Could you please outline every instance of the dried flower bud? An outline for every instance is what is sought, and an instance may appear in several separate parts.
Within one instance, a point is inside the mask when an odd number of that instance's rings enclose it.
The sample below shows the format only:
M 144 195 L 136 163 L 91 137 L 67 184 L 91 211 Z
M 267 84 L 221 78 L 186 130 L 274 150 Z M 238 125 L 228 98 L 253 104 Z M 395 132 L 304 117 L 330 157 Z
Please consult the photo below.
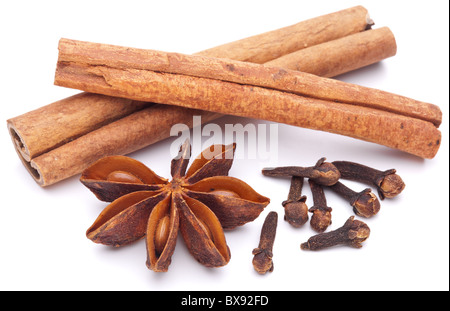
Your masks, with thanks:
M 375 194 L 370 190 L 372 189 L 367 188 L 359 194 L 352 204 L 354 211 L 356 215 L 364 217 L 369 218 L 377 214 L 380 210 L 380 203 L 378 199 Z
M 310 224 L 313 229 L 318 232 L 324 232 L 328 227 L 331 223 L 331 214 L 332 208 L 327 206 L 327 202 L 324 191 L 322 186 L 318 184 L 314 181 L 310 179 L 309 181 L 311 192 L 312 192 L 314 205 L 308 210 L 313 213 Z
M 363 222 L 354 219 L 354 216 L 351 216 L 345 223 L 342 227 L 336 230 L 330 232 L 324 233 L 319 234 L 310 238 L 309 238 L 307 242 L 301 244 L 301 250 L 319 250 L 331 247 L 338 245 L 345 245 L 350 246 L 356 248 L 362 248 L 362 243 L 368 239 L 370 235 L 370 228 Z
M 263 175 L 268 176 L 278 177 L 285 176 L 292 176 L 308 178 L 313 180 L 317 183 L 322 185 L 329 186 L 334 185 L 339 179 L 341 175 L 338 169 L 331 163 L 325 162 L 326 158 L 320 158 L 314 166 L 310 167 L 306 167 L 290 166 L 286 167 L 264 168 L 262 171 Z
M 382 193 L 384 197 L 388 198 L 392 198 L 396 196 L 402 192 L 405 187 L 405 185 L 403 181 L 399 175 L 395 174 L 392 174 L 385 176 L 380 183 L 378 190 Z
M 353 208 L 356 215 L 368 218 L 373 216 L 377 214 L 380 210 L 380 203 L 378 199 L 371 189 L 367 188 L 360 192 L 356 192 L 346 186 L 340 182 L 338 182 L 329 188 L 331 189 L 348 201 Z
M 312 207 L 309 211 L 313 213 L 313 215 L 311 218 L 310 224 L 313 229 L 318 232 L 324 232 L 331 225 L 332 221 L 331 208 L 329 210 L 321 209 L 314 209 L 314 207 Z
M 299 228 L 307 222 L 309 218 L 308 212 L 308 208 L 305 202 L 306 201 L 302 199 L 295 202 L 288 200 L 283 202 L 282 204 L 285 210 L 284 220 L 294 227 Z
M 316 174 L 317 175 L 311 178 L 313 180 L 317 183 L 321 185 L 329 186 L 334 184 L 338 181 L 341 176 L 340 172 L 338 170 L 333 164 L 328 162 L 324 162 L 326 158 L 321 158 L 323 159 L 319 160 L 315 167 Z
M 272 251 L 276 233 L 278 218 L 278 213 L 271 211 L 267 216 L 265 220 L 261 231 L 260 240 L 258 247 L 253 250 L 252 253 L 254 256 L 252 263 L 255 270 L 260 274 L 264 274 L 267 272 L 272 272 L 274 267 L 272 259 L 273 255 Z
M 381 200 L 385 198 L 393 198 L 402 192 L 405 187 L 403 180 L 396 173 L 396 169 L 391 169 L 384 171 L 379 170 L 357 163 L 346 161 L 334 161 L 333 164 L 340 172 L 343 179 L 347 179 L 362 182 L 376 187 Z

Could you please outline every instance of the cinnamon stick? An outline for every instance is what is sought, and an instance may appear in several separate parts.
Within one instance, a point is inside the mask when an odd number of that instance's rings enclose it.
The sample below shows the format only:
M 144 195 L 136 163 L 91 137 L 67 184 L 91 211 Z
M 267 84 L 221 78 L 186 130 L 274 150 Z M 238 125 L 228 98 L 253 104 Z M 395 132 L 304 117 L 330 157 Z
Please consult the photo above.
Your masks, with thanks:
M 312 73 L 324 77 L 334 77 L 352 70 L 364 67 L 375 63 L 382 59 L 396 55 L 397 48 L 394 35 L 388 27 L 381 28 L 357 33 L 308 48 L 295 51 L 268 62 L 264 65 L 275 67 L 281 67 L 308 73 Z
M 416 118 L 431 122 L 438 127 L 442 120 L 442 113 L 437 106 L 379 90 L 331 79 L 326 79 L 314 75 L 296 71 L 231 60 L 139 49 L 65 39 L 60 39 L 58 63 L 55 79 L 55 84 L 100 93 L 95 86 L 90 85 L 85 88 L 80 84 L 93 83 L 110 85 L 114 90 L 114 83 L 125 84 L 127 79 L 134 79 L 147 72 L 161 72 L 186 76 L 212 79 L 268 88 L 288 92 L 299 95 L 378 109 Z M 127 97 L 131 96 L 119 91 L 116 95 L 112 90 L 105 94 Z M 133 99 L 150 100 L 144 96 L 137 95 Z M 131 69 L 134 73 L 128 74 Z M 124 71 L 123 79 L 120 77 Z
M 55 78 L 55 84 L 101 94 L 166 104 L 273 121 L 345 135 L 399 149 L 424 158 L 433 158 L 440 146 L 440 131 L 435 127 L 441 123 L 442 116 L 439 107 L 397 95 L 351 84 L 288 70 L 235 61 L 127 48 L 101 44 L 66 40 L 60 40 L 60 53 Z
M 82 93 L 29 112 L 16 118 L 8 120 L 7 125 L 16 148 L 23 160 L 29 162 L 31 159 L 67 143 L 81 136 L 150 105 L 148 103 L 138 102 L 127 99 L 94 94 Z
M 103 111 L 91 103 L 100 97 L 90 93 L 81 93 L 8 120 L 7 121 L 12 140 L 20 159 L 39 185 L 47 186 L 65 179 L 79 173 L 94 161 L 103 156 L 115 154 L 126 154 L 140 149 L 169 136 L 169 130 L 165 127 L 154 128 L 156 124 L 172 125 L 176 123 L 189 124 L 197 111 L 162 105 L 154 105 L 147 103 L 144 109 L 138 104 L 128 104 L 132 101 L 103 95 Z M 281 54 L 278 46 L 275 53 L 265 53 L 263 49 L 271 49 L 274 40 L 283 46 L 288 46 L 288 42 L 304 42 L 296 47 L 306 50 L 313 48 L 313 42 L 326 42 L 317 45 L 317 50 L 327 42 L 339 36 L 333 31 L 315 31 L 319 29 L 332 29 L 346 25 L 347 30 L 341 28 L 340 36 L 364 30 L 372 24 L 365 9 L 360 6 L 296 24 L 295 27 L 288 27 L 252 37 L 229 43 L 197 54 L 240 59 L 258 61 L 254 56 L 265 54 L 274 57 Z M 360 64 L 365 64 L 369 53 L 340 59 L 343 72 L 354 68 L 354 58 L 360 59 Z M 387 47 L 377 44 L 373 49 L 378 57 L 377 62 L 387 57 L 383 50 Z M 206 122 L 221 115 L 202 111 L 202 121 Z M 74 122 L 74 120 L 84 120 L 90 116 L 95 116 L 98 121 L 93 123 Z M 133 123 L 137 120 L 149 126 L 142 128 Z M 389 36 L 391 51 L 395 45 L 395 39 Z M 317 59 L 314 63 L 319 64 L 322 53 L 314 53 Z M 336 54 L 349 55 L 338 51 L 344 46 L 336 46 Z M 113 112 L 116 116 L 108 118 L 104 111 Z M 365 36 L 366 41 L 360 44 L 370 44 L 371 36 Z M 116 108 L 108 109 L 107 100 Z M 109 126 L 105 126 L 113 119 L 119 119 Z M 136 142 L 128 147 L 130 137 Z M 312 67 L 310 73 L 321 74 Z M 152 113 L 155 109 L 154 114 L 161 119 L 154 118 Z M 283 67 L 284 60 L 277 64 Z M 133 106 L 137 111 L 132 112 Z M 171 117 L 174 112 L 176 117 Z M 120 133 L 127 135 L 116 135 Z
M 220 116 L 214 113 L 166 105 L 152 105 L 152 106 L 134 113 L 91 132 L 79 138 L 34 158 L 29 162 L 23 162 L 39 185 L 48 186 L 79 173 L 100 158 L 110 155 L 125 155 L 162 140 L 168 137 L 172 126 L 178 123 L 193 127 L 193 115 L 201 116 L 203 122 L 208 122 Z
M 213 48 L 197 53 L 199 55 L 213 57 L 222 57 L 226 54 L 226 58 L 243 61 L 261 64 L 299 50 L 370 29 L 369 28 L 374 24 L 370 18 L 367 10 L 360 5 L 350 8 L 304 21 L 290 26 L 233 42 Z

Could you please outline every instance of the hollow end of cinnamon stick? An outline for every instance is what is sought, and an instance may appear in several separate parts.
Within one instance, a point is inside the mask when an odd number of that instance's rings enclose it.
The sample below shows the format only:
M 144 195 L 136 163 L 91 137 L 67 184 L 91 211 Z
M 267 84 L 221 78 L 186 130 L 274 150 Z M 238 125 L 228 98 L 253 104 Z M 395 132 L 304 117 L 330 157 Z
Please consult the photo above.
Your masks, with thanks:
M 29 150 L 27 146 L 26 142 L 11 122 L 11 120 L 7 120 L 7 124 L 8 130 L 12 140 L 12 142 L 17 152 L 21 158 L 25 161 L 29 162 L 31 158 Z
M 12 124 L 8 122 L 8 130 L 10 134 L 14 147 L 17 153 L 19 158 L 25 167 L 32 177 L 39 185 L 43 186 L 44 182 L 41 174 L 39 169 L 32 164 L 27 146 Z

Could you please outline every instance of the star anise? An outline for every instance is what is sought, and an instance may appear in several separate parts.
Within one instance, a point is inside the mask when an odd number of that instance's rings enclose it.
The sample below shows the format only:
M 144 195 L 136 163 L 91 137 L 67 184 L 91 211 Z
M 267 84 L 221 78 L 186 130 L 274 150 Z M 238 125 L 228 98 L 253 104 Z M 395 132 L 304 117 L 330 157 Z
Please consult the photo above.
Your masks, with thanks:
M 190 157 L 190 144 L 188 140 L 181 146 L 178 156 L 171 161 L 171 182 L 156 174 L 142 163 L 129 157 L 121 156 L 112 156 L 101 159 L 83 172 L 80 180 L 86 186 L 102 201 L 111 202 L 101 213 L 85 235 L 94 242 L 117 247 L 131 243 L 145 237 L 147 250 L 147 267 L 155 271 L 167 271 L 176 245 L 178 231 L 180 231 L 189 250 L 196 260 L 207 267 L 217 267 L 225 265 L 230 261 L 230 255 L 223 229 L 231 229 L 256 219 L 268 203 L 269 199 L 259 194 L 243 181 L 227 176 L 233 160 L 235 145 L 214 145 L 203 151 L 186 172 Z

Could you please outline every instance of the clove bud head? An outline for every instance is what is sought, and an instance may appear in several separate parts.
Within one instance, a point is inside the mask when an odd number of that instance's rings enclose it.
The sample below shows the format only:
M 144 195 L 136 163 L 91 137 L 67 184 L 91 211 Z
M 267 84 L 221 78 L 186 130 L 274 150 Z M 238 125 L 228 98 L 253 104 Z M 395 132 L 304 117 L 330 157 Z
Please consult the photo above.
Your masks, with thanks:
M 380 197 L 392 198 L 398 195 L 402 192 L 405 187 L 405 183 L 403 181 L 400 176 L 394 173 L 395 174 L 390 174 L 384 177 L 379 183 L 379 185 L 378 190 L 380 194 Z
M 322 158 L 317 163 L 313 172 L 314 176 L 311 177 L 315 182 L 321 185 L 327 186 L 331 186 L 337 183 L 341 176 L 341 175 L 339 171 L 332 163 L 328 162 L 324 162 L 326 158 Z
M 325 231 L 330 226 L 332 222 L 332 218 L 331 213 L 332 209 L 330 208 L 327 210 L 321 208 L 321 209 L 316 208 L 316 210 L 313 206 L 309 211 L 313 213 L 313 215 L 311 218 L 310 224 L 313 229 L 317 232 L 321 233 Z
M 309 217 L 308 212 L 308 208 L 305 202 L 306 198 L 303 196 L 302 198 L 296 201 L 287 200 L 281 203 L 285 210 L 284 220 L 294 227 L 298 228 L 304 225 L 308 221 Z
M 360 248 L 362 247 L 362 243 L 364 242 L 369 238 L 370 234 L 370 229 L 367 224 L 363 222 L 358 220 L 354 220 L 353 216 L 351 219 L 347 220 L 347 223 L 343 226 L 348 228 L 348 238 L 351 242 L 347 244 L 355 248 Z
M 351 204 L 356 215 L 367 218 L 369 218 L 377 214 L 380 210 L 380 203 L 376 195 L 372 192 L 370 188 L 367 188 L 357 195 L 353 202 Z
M 272 272 L 274 267 L 272 259 L 273 255 L 271 251 L 263 249 L 257 248 L 255 248 L 252 253 L 254 256 L 252 263 L 255 270 L 256 271 L 260 274 L 264 274 L 268 272 Z

